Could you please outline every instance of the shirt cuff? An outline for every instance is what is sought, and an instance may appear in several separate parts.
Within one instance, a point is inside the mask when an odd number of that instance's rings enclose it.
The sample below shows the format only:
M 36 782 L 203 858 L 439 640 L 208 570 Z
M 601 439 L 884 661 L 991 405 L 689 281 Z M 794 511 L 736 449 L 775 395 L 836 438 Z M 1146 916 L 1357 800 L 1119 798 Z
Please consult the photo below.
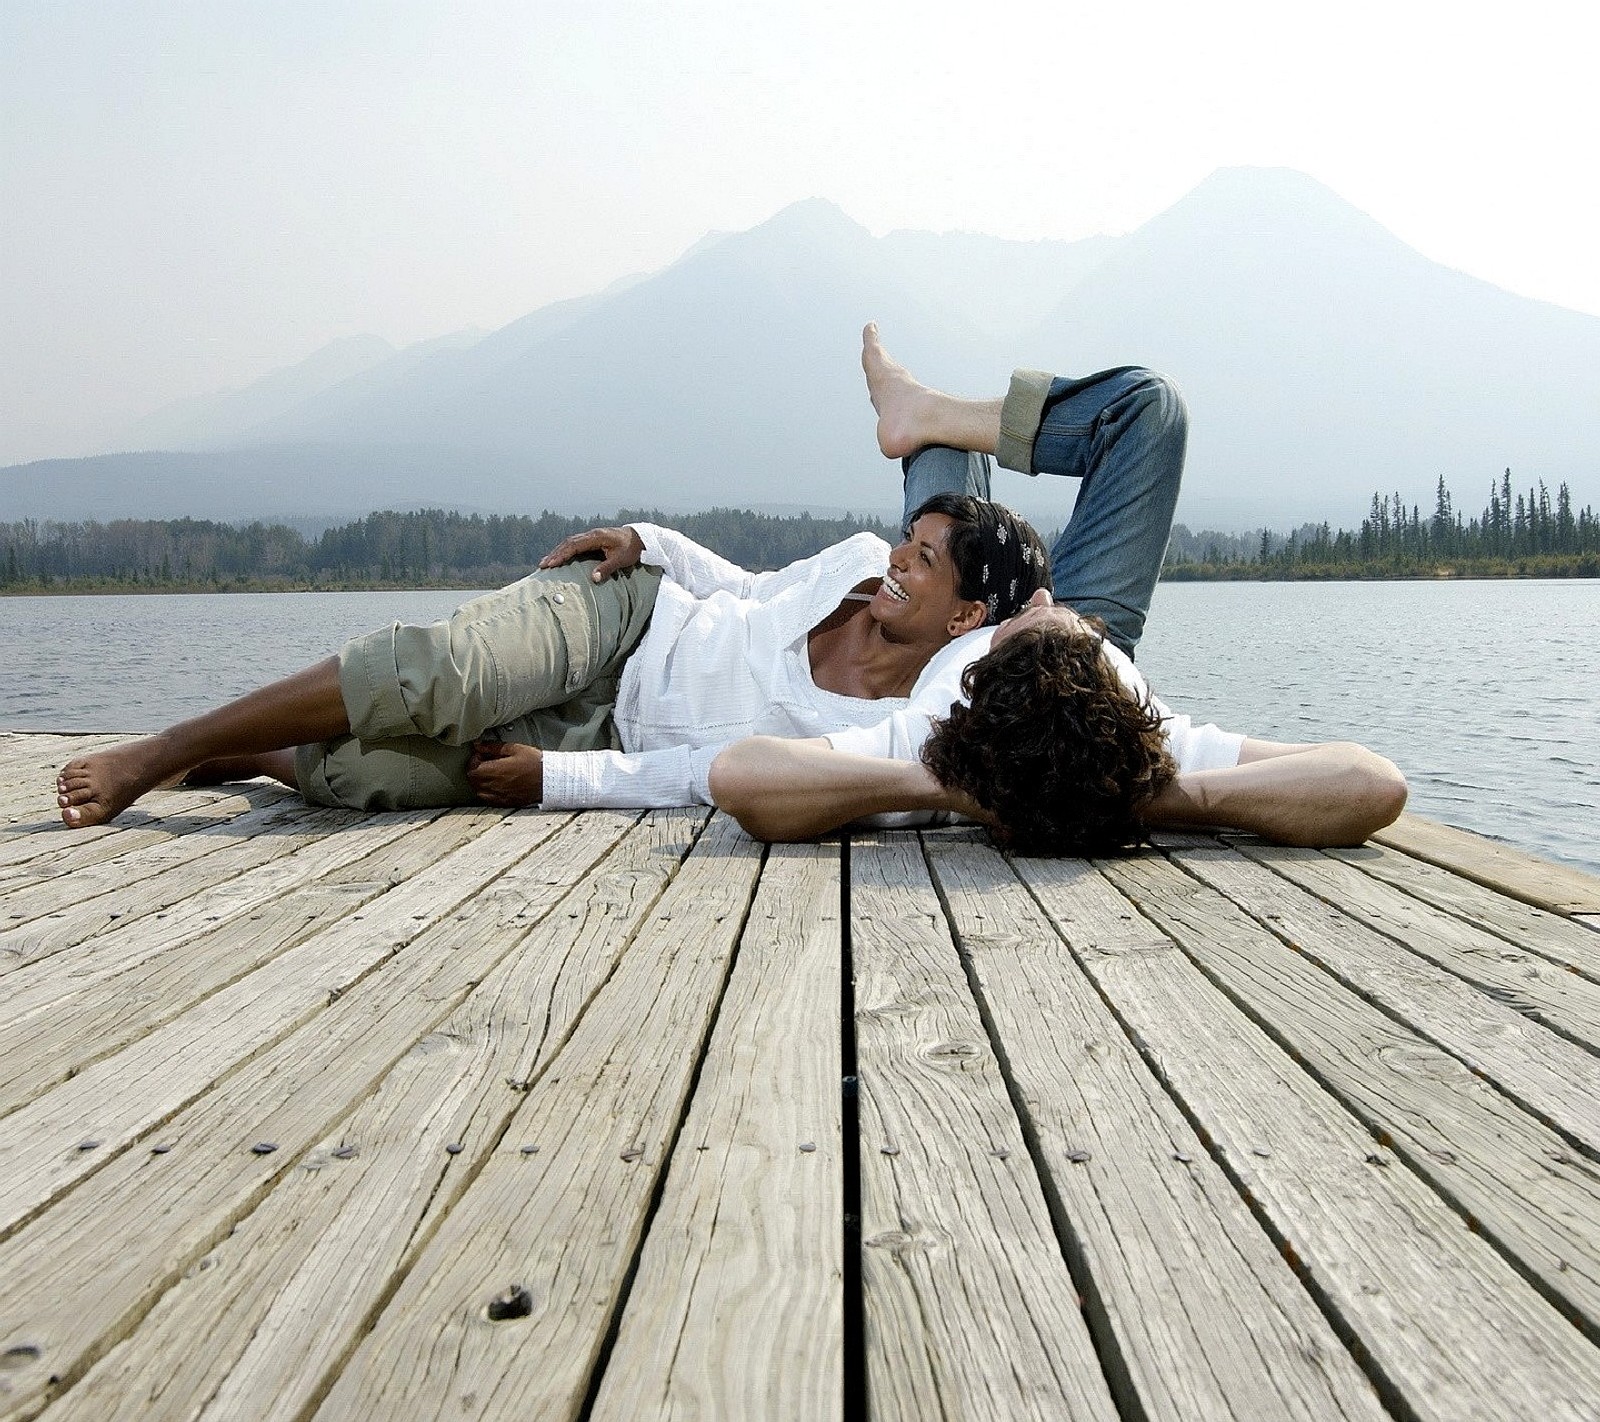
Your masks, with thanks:
M 710 765 L 723 747 L 719 745 L 692 750 L 687 745 L 631 754 L 617 751 L 545 752 L 543 756 L 543 809 L 623 808 L 661 808 L 712 803 L 709 786 Z

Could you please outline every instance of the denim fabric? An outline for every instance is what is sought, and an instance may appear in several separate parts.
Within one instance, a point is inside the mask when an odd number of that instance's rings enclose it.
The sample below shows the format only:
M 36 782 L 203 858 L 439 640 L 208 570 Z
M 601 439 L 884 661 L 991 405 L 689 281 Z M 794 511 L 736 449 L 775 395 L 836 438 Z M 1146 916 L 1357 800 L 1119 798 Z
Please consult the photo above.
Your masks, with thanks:
M 1180 392 L 1168 378 L 1139 367 L 1122 367 L 1079 379 L 1053 378 L 1033 441 L 1029 474 L 1060 474 L 1081 480 L 1072 517 L 1051 551 L 1055 599 L 1104 620 L 1112 642 L 1131 656 L 1141 636 L 1169 538 L 1181 480 L 1187 438 L 1187 412 Z M 904 460 L 906 517 L 935 493 L 952 492 L 990 498 L 990 464 L 986 456 L 933 446 Z

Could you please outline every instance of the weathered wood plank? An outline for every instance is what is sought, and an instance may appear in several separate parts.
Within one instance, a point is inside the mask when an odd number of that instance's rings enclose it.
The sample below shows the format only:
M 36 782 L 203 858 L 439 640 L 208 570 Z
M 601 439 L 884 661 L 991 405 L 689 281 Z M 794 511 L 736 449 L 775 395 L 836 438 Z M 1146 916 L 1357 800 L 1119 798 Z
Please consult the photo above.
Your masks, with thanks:
M 227 848 L 240 854 L 245 838 L 266 835 L 269 846 L 306 814 L 303 805 L 279 804 L 252 810 L 194 833 L 172 837 L 163 843 L 138 846 L 133 853 L 77 866 L 71 874 L 36 878 L 31 883 L 9 888 L 2 903 L 7 922 L 16 926 L 47 915 L 92 914 L 104 906 L 97 902 L 102 896 L 139 903 L 148 881 L 166 874 L 196 875 L 198 860 Z M 151 900 L 164 908 L 172 899 L 173 879 L 162 889 L 152 885 Z M 308 833 L 319 835 L 331 821 L 311 821 Z M 7 929 L 6 943 L 15 942 L 20 934 L 17 926 Z M 207 881 L 195 877 L 201 887 Z
M 698 1417 L 828 1419 L 843 1415 L 843 1359 L 840 996 L 841 933 L 838 846 L 774 846 L 744 931 L 684 1131 L 678 1141 L 591 1417 L 595 1422 Z
M 1394 1155 L 1375 1149 L 1371 1134 L 1232 1004 L 1192 963 L 1168 954 L 1157 959 L 1084 959 L 1112 1006 L 1207 1138 L 1220 1161 L 1354 1340 L 1385 1395 L 1403 1397 L 1411 1416 L 1440 1422 L 1591 1421 L 1600 1387 L 1600 1353 L 1497 1252 Z M 1149 917 L 1181 942 L 1193 933 L 1163 910 L 1173 897 L 1203 899 L 1217 908 L 1219 933 L 1232 933 L 1250 922 L 1224 898 L 1153 855 L 1102 866 Z M 1049 884 L 1049 861 L 1032 861 L 1028 867 L 1048 912 L 1071 914 Z
M 1286 880 L 1231 851 L 1177 852 L 1174 861 L 1290 942 L 1322 968 L 1494 1082 L 1505 1093 L 1600 1158 L 1600 1056 L 1538 1024 L 1496 998 L 1484 994 Z
M 381 895 L 407 877 L 405 866 L 426 853 L 429 862 L 452 853 L 498 818 L 497 812 L 451 814 L 430 811 L 372 818 L 263 867 L 250 887 L 260 905 L 193 936 L 144 931 L 144 925 L 58 954 L 47 972 L 25 975 L 0 1005 L 0 1117 L 145 1034 Z M 243 881 L 233 882 L 229 896 L 236 898 Z
M 374 1091 L 280 1178 L 267 1198 L 164 1296 L 147 1318 L 50 1411 L 51 1418 L 163 1422 L 207 1416 L 242 1419 L 299 1417 L 319 1396 L 395 1282 L 421 1229 L 449 1209 L 502 1134 L 520 1099 L 516 1084 L 537 1076 L 665 888 L 703 819 L 701 812 L 666 812 L 635 826 L 519 943 L 512 929 L 501 961 L 451 1014 L 401 1058 Z M 586 815 L 550 847 L 547 867 L 586 865 L 627 825 L 625 816 Z
M 283 786 L 253 781 L 247 784 L 154 792 L 113 823 L 69 831 L 63 825 L 54 806 L 30 806 L 26 812 L 0 822 L 0 867 L 9 871 L 18 865 L 33 864 L 36 868 L 54 861 L 57 856 L 83 852 L 94 845 L 102 858 L 125 851 L 116 841 L 126 838 L 129 849 L 156 831 L 152 843 L 164 842 L 174 835 L 202 828 L 215 821 L 209 806 L 220 800 L 237 797 L 241 800 L 233 814 L 279 802 L 291 795 Z
M 634 1259 L 650 1201 L 671 1146 L 760 869 L 762 852 L 725 817 L 717 816 L 654 912 L 518 1110 L 504 1138 L 426 1245 L 316 1414 L 320 1418 L 558 1418 L 576 1416 Z M 505 1310 L 490 1312 L 496 1298 L 511 1300 Z M 523 1143 L 540 1147 L 536 1156 L 522 1153 Z
M 18 886 L 61 875 L 169 842 L 175 837 L 223 823 L 251 809 L 278 803 L 288 795 L 282 788 L 253 783 L 246 786 L 195 788 L 178 795 L 163 796 L 141 825 L 98 826 L 87 830 L 68 832 L 53 824 L 46 830 L 0 843 L 0 896 Z
M 444 918 L 528 851 L 531 838 L 524 823 L 503 820 L 434 868 L 384 896 L 372 909 L 338 922 L 180 1014 L 135 1043 L 99 1061 L 0 1120 L 0 1235 L 4 1234 L 139 1137 L 212 1086 L 229 1070 L 300 1026 L 326 1004 Z M 93 1149 L 78 1148 L 85 1139 L 101 1143 Z
M 857 837 L 851 843 L 851 940 L 855 976 L 861 1155 L 862 1278 L 868 1389 L 874 1418 L 1113 1418 L 1117 1415 L 1026 1144 L 915 837 L 875 841 Z
M 336 831 L 240 872 L 236 877 L 196 892 L 170 908 L 125 921 L 121 920 L 92 939 L 57 947 L 46 971 L 7 983 L 20 1010 L 36 1000 L 49 1001 L 62 986 L 70 991 L 80 978 L 121 971 L 159 954 L 173 952 L 189 942 L 238 929 L 268 905 L 299 886 L 326 877 L 335 880 L 344 864 L 436 814 L 432 811 L 416 811 L 378 818 L 337 813 Z M 499 820 L 504 812 L 484 809 L 453 812 L 489 824 Z M 301 809 L 306 821 L 315 824 L 320 812 Z
M 154 1141 L 170 1151 L 127 1150 L 0 1246 L 0 1339 L 25 1338 L 40 1351 L 4 1377 L 10 1395 L 0 1394 L 0 1418 L 27 1415 L 65 1386 L 130 1330 L 184 1271 L 205 1268 L 201 1257 L 293 1171 L 298 1160 L 374 1091 L 402 1058 L 451 1051 L 453 1043 L 436 1028 L 612 845 L 633 817 L 593 812 L 569 821 L 559 816 L 513 816 L 477 841 L 493 838 L 505 872 L 469 897 L 411 945 L 338 995 L 318 1014 L 161 1124 Z M 486 859 L 466 863 L 458 853 L 445 867 L 473 885 L 488 881 Z M 278 1150 L 256 1155 L 253 1142 L 273 1142 Z
M 1161 1084 L 1150 1071 L 1057 933 L 1003 858 L 985 844 L 930 843 L 930 861 L 979 985 L 978 992 L 1033 1130 L 1039 1160 L 1069 1234 L 1102 1350 L 1117 1359 L 1113 1372 L 1137 1398 L 1134 1415 L 1154 1418 L 1257 1419 L 1383 1418 L 1388 1415 L 1356 1363 Z M 1178 949 L 1088 865 L 1077 860 L 1051 879 L 1058 903 L 1069 900 L 1078 954 L 1134 964 L 1178 954 Z
M 152 791 L 111 823 L 70 830 L 62 823 L 53 788 L 53 771 L 50 785 L 30 789 L 18 799 L 0 805 L 0 865 L 56 852 L 66 845 L 81 846 L 103 839 L 113 839 L 164 824 L 170 832 L 181 832 L 190 826 L 191 815 L 210 802 L 225 795 L 245 794 L 256 807 L 285 802 L 301 803 L 295 793 L 278 783 L 263 780 L 223 786 L 197 787 L 184 786 Z
M 1600 942 L 1583 925 L 1584 916 L 1566 917 L 1515 899 L 1437 866 L 1394 850 L 1369 845 L 1360 848 L 1323 851 L 1326 856 L 1351 866 L 1480 929 L 1496 935 L 1514 945 L 1600 981 Z
M 351 812 L 340 810 L 308 810 L 300 804 L 277 804 L 246 812 L 228 823 L 195 832 L 148 851 L 150 859 L 167 862 L 167 869 L 123 887 L 90 870 L 83 900 L 71 901 L 72 883 L 44 882 L 6 895 L 7 913 L 24 913 L 24 921 L 0 931 L 0 976 L 32 968 L 55 953 L 92 940 L 112 929 L 191 901 L 211 887 L 227 883 L 257 867 L 316 844 L 323 835 L 352 819 Z M 40 899 L 51 905 L 44 913 L 37 912 Z
M 1143 878 L 1140 889 L 1151 912 L 1180 929 L 1185 949 L 1204 972 L 1365 1124 L 1374 1136 L 1468 1215 L 1561 1309 L 1593 1330 L 1600 1321 L 1600 1168 L 1467 1066 L 1357 994 L 1339 990 L 1316 964 L 1317 946 L 1305 953 L 1282 942 L 1281 895 L 1271 881 L 1261 882 L 1245 906 L 1257 924 L 1163 879 L 1151 890 Z M 1180 860 L 1206 878 L 1206 868 L 1186 854 Z
M 1395 824 L 1372 837 L 1378 842 L 1450 870 L 1493 889 L 1559 914 L 1600 912 L 1600 879 L 1569 867 L 1545 860 L 1470 832 L 1439 824 L 1411 814 L 1403 814 Z
M 1545 958 L 1465 922 L 1343 862 L 1319 852 L 1275 846 L 1241 846 L 1247 856 L 1371 928 L 1470 983 L 1494 999 L 1592 1048 L 1600 1046 L 1600 982 L 1558 967 Z M 1528 907 L 1527 911 L 1573 932 L 1570 922 Z

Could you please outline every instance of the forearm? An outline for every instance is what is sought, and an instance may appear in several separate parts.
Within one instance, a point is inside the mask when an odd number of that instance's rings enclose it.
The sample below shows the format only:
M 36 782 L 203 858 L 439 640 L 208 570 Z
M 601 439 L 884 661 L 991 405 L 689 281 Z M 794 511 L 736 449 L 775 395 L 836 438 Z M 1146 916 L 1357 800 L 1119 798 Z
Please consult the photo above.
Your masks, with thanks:
M 729 813 L 755 838 L 771 841 L 790 841 L 815 837 L 867 816 L 898 811 L 951 811 L 971 815 L 975 809 L 964 797 L 945 789 L 920 762 L 874 758 L 834 750 L 827 741 L 750 737 L 725 748 L 711 765 L 710 786 L 713 801 Z
M 1143 820 L 1152 827 L 1197 826 L 1246 830 L 1283 844 L 1316 847 L 1358 844 L 1397 818 L 1406 803 L 1406 784 L 1399 770 L 1385 758 L 1352 742 L 1292 747 L 1247 740 L 1239 766 L 1181 775 L 1143 811 Z

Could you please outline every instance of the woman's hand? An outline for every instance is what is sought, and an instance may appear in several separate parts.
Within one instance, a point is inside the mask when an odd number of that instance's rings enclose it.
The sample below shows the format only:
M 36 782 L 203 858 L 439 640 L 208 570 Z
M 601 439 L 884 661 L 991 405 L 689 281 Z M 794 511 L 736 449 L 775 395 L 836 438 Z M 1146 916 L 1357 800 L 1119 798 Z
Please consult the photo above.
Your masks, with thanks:
M 538 805 L 543 799 L 542 753 L 536 746 L 476 740 L 466 771 L 468 781 L 481 802 L 492 806 L 512 808 Z
M 551 569 L 598 552 L 602 557 L 589 576 L 597 583 L 615 574 L 638 565 L 644 550 L 642 539 L 631 526 L 594 528 L 563 540 L 538 563 L 539 569 Z

